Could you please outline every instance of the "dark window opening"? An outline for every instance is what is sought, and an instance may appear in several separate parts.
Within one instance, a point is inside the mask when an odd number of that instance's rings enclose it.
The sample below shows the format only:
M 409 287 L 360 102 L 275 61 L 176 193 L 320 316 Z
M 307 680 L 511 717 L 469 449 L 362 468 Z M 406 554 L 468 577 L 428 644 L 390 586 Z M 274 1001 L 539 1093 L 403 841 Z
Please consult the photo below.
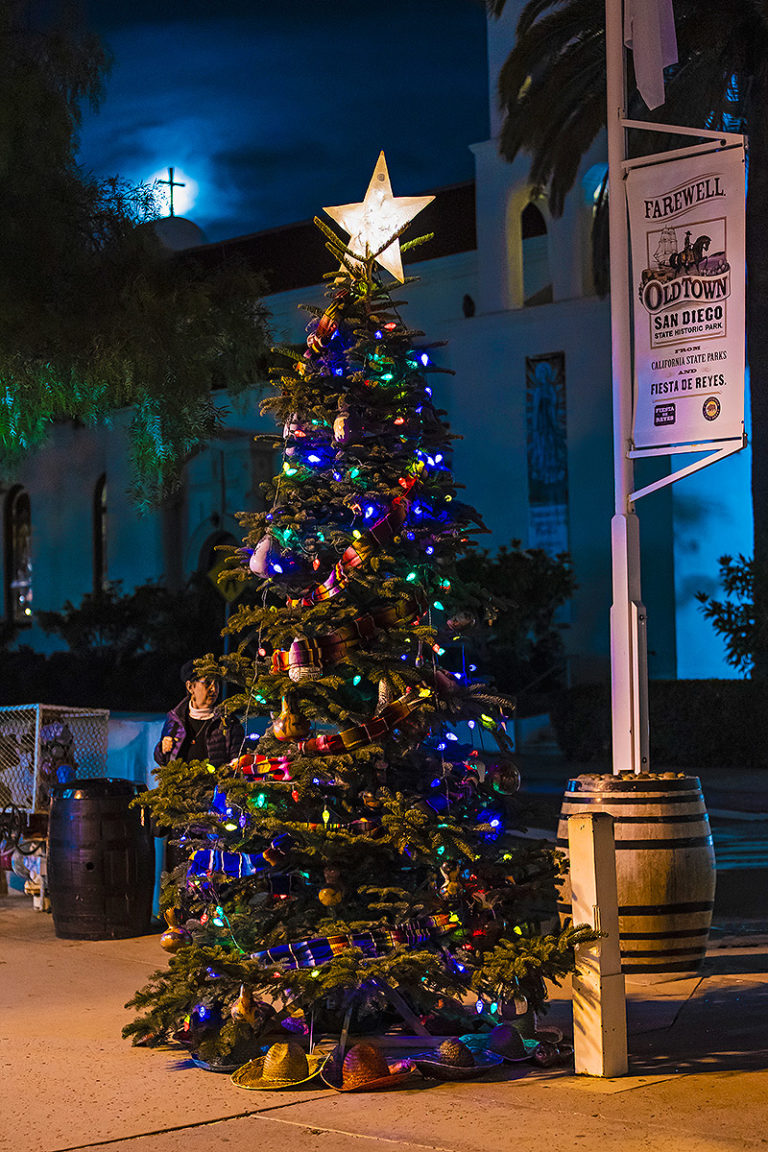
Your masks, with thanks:
M 5 535 L 6 587 L 6 612 L 9 619 L 15 623 L 29 622 L 32 612 L 31 510 L 29 494 L 19 485 L 12 489 L 6 501 Z

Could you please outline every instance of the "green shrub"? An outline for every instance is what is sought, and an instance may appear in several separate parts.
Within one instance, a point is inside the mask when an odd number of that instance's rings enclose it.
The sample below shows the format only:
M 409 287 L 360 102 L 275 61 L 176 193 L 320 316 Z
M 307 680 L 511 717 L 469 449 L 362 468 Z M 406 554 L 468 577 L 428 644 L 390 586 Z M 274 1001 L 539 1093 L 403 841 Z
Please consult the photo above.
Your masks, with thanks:
M 652 769 L 712 767 L 768 767 L 768 714 L 765 685 L 756 680 L 654 680 L 649 683 L 650 757 Z M 567 758 L 582 763 L 609 764 L 611 743 L 610 692 L 606 684 L 575 685 L 559 695 L 552 713 L 552 720 L 560 747 Z

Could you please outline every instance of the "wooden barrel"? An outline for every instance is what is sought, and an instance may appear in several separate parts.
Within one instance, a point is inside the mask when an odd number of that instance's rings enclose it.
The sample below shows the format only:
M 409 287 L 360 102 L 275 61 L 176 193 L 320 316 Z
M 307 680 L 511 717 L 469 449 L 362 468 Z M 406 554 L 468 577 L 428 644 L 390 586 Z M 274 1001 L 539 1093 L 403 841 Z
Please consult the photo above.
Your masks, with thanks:
M 695 975 L 704 958 L 712 917 L 715 889 L 715 858 L 709 822 L 698 777 L 672 774 L 621 774 L 615 775 L 583 775 L 568 781 L 562 805 L 557 840 L 558 848 L 568 854 L 568 816 L 575 814 L 606 811 L 614 816 L 620 942 L 622 969 L 628 979 L 646 983 Z M 571 881 L 566 875 L 558 905 L 562 920 L 571 917 Z
M 154 843 L 148 811 L 130 807 L 131 801 L 144 787 L 126 779 L 84 779 L 54 786 L 51 791 L 48 851 L 48 885 L 55 932 L 59 938 L 92 940 L 115 939 L 144 935 L 150 931 L 154 880 Z

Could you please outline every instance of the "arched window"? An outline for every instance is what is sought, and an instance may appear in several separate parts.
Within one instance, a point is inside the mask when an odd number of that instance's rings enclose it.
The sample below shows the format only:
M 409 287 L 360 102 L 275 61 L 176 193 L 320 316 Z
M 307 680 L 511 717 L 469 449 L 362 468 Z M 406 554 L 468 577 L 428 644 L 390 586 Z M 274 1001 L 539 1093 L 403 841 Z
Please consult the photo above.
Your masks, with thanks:
M 106 474 L 102 474 L 97 482 L 94 490 L 93 513 L 93 588 L 95 593 L 103 592 L 108 582 L 107 577 L 107 479 Z
M 22 486 L 15 486 L 9 493 L 6 503 L 5 528 L 6 596 L 6 610 L 9 620 L 18 623 L 27 622 L 32 614 L 31 514 L 29 494 Z
M 534 203 L 529 202 L 521 213 L 520 219 L 522 239 L 523 279 L 523 306 L 534 306 L 553 302 L 553 295 L 549 263 L 547 228 L 543 214 Z

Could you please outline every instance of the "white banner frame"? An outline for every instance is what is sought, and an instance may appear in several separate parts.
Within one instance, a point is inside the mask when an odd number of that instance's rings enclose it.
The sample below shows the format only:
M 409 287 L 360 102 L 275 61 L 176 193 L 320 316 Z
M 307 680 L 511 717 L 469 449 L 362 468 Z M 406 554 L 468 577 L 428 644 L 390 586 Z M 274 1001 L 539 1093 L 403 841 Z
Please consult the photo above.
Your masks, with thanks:
M 651 231 L 635 218 L 632 240 L 633 311 L 632 434 L 626 453 L 630 459 L 685 452 L 711 451 L 712 455 L 661 481 L 631 494 L 633 500 L 741 449 L 745 446 L 744 423 L 745 375 L 746 363 L 744 342 L 745 280 L 744 212 L 743 199 L 738 197 L 741 216 L 735 216 L 731 207 L 726 218 L 721 217 L 721 251 L 708 262 L 719 260 L 718 267 L 725 268 L 731 300 L 717 306 L 697 309 L 693 306 L 670 313 L 674 320 L 717 312 L 723 322 L 678 328 L 680 335 L 666 341 L 673 358 L 679 361 L 675 379 L 658 383 L 653 378 L 653 337 L 646 311 L 637 295 L 650 280 L 655 291 L 668 280 L 674 281 L 679 272 L 673 273 L 659 259 L 658 272 L 650 266 L 648 246 Z M 709 142 L 623 162 L 625 176 L 638 169 L 673 164 L 679 168 L 686 159 L 704 161 L 709 157 L 739 150 L 738 164 L 744 165 L 747 141 L 742 135 L 733 133 L 713 133 Z M 679 406 L 678 399 L 690 402 L 681 410 L 690 414 L 677 436 L 666 441 L 660 425 L 658 433 L 650 426 L 650 418 L 656 425 L 657 406 L 663 417 L 666 407 L 676 423 Z M 666 228 L 675 238 L 675 252 L 670 261 L 678 260 L 676 230 L 687 231 L 686 242 L 691 260 L 689 222 L 694 230 L 702 211 L 693 206 L 672 213 L 677 223 Z M 704 437 L 703 420 L 716 420 L 721 413 L 721 403 L 714 384 L 724 385 L 723 398 L 727 394 L 725 435 Z M 710 365 L 709 374 L 691 378 L 692 374 L 708 372 L 705 366 L 678 369 L 686 362 L 704 364 L 705 355 L 711 360 L 730 358 L 728 381 Z M 715 277 L 709 267 L 701 276 L 698 263 L 695 273 L 688 278 L 692 289 L 700 283 L 714 286 Z M 650 394 L 651 387 L 673 387 L 677 395 L 665 405 L 660 396 L 654 401 Z M 692 184 L 701 179 L 707 164 L 695 164 L 684 184 Z M 735 237 L 726 258 L 724 234 L 728 222 Z M 629 188 L 627 188 L 627 214 L 631 233 L 633 228 Z M 648 128 L 643 122 L 625 121 L 623 127 Z M 694 396 L 702 398 L 701 413 L 690 403 Z M 681 131 L 671 126 L 653 125 L 655 131 Z M 643 341 L 641 325 L 649 324 L 649 336 Z M 737 334 L 727 337 L 728 319 Z M 713 347 L 707 352 L 700 351 L 705 340 Z M 710 230 L 716 239 L 717 221 L 713 221 Z M 700 130 L 689 130 L 686 134 L 702 136 Z M 641 389 L 649 389 L 649 396 L 641 396 Z M 715 330 L 710 334 L 703 334 L 708 326 Z M 672 375 L 659 368 L 660 376 Z M 639 427 L 640 446 L 635 439 Z M 709 236 L 704 236 L 708 247 Z M 705 382 L 714 382 L 711 388 Z

